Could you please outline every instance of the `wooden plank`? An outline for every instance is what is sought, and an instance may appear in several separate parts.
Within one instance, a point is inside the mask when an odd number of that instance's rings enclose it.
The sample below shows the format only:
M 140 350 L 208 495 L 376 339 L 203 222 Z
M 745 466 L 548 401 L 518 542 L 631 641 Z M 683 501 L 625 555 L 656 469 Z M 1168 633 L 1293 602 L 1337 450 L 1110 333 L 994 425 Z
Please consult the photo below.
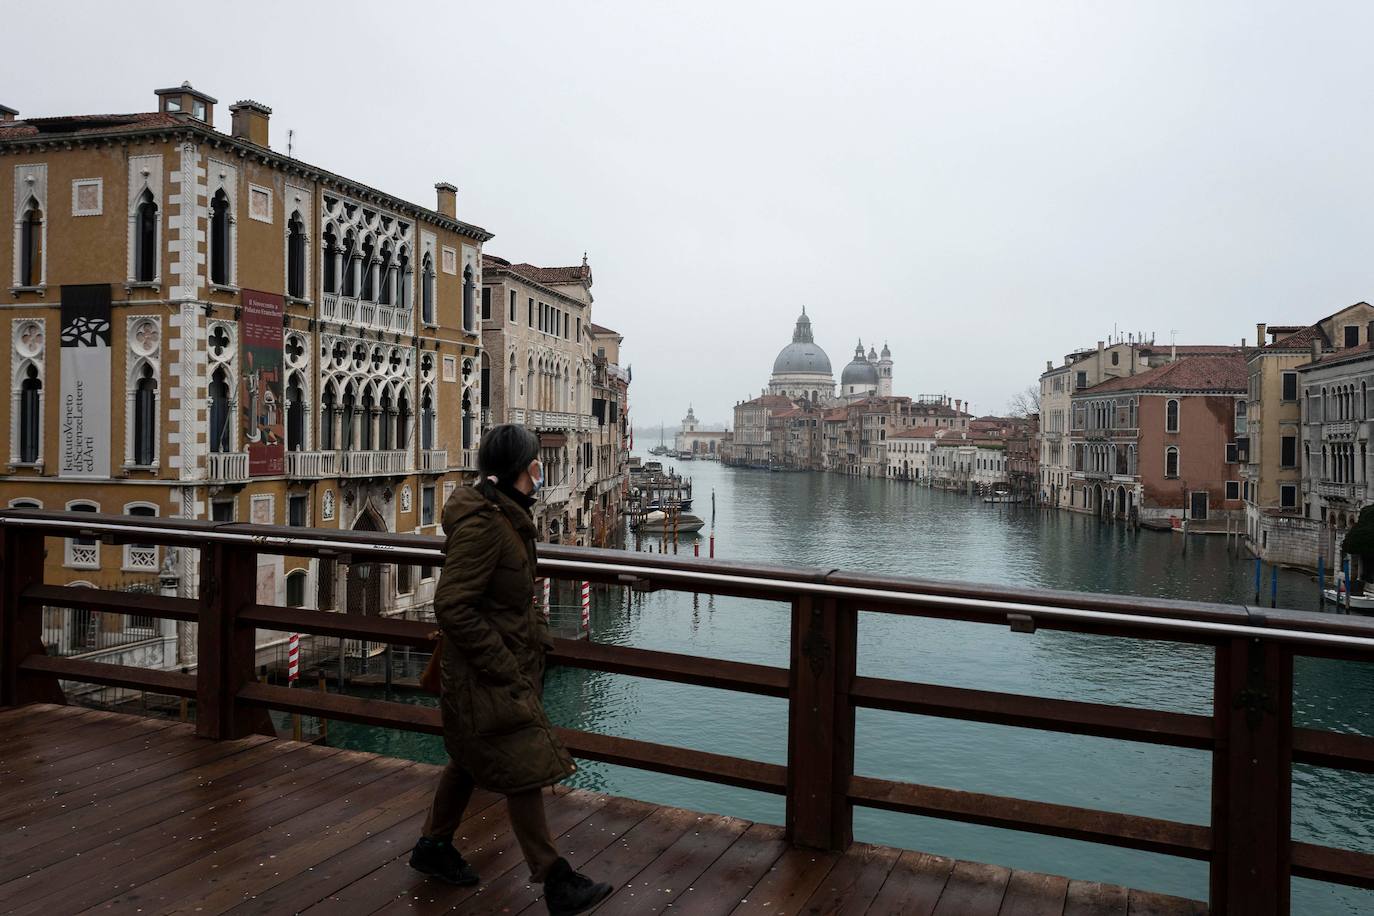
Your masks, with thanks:
M 1374 888 L 1374 855 L 1354 850 L 1333 848 L 1300 842 L 1292 842 L 1291 847 L 1294 874 L 1317 880 L 1365 888 Z
M 46 679 L 57 678 L 74 681 L 143 690 L 155 693 L 186 697 L 196 697 L 196 676 L 179 672 L 120 665 L 80 659 L 30 655 L 20 665 L 21 673 L 27 677 Z
M 785 790 L 788 769 L 783 766 L 690 749 L 555 727 L 556 736 L 574 756 L 642 769 L 779 794 Z
M 955 860 L 914 851 L 904 851 L 898 859 L 869 911 L 869 916 L 931 916 L 946 885 Z
M 696 825 L 697 814 L 679 809 L 659 808 L 625 799 L 616 799 L 614 803 L 621 806 L 622 816 L 612 824 L 571 832 L 567 839 L 560 839 L 559 847 L 574 869 L 619 890 L 662 855 Z M 471 916 L 496 912 L 509 912 L 533 916 L 546 910 L 541 898 L 542 886 L 530 885 L 527 871 L 523 867 L 508 875 L 500 894 L 484 894 L 454 912 Z
M 447 912 L 481 894 L 483 900 L 489 900 L 494 888 L 498 895 L 510 880 L 521 887 L 529 880 L 518 843 L 510 828 L 505 802 L 501 800 L 476 816 L 464 819 L 454 842 L 483 880 L 476 887 L 454 887 L 428 878 L 408 867 L 409 844 L 401 856 L 383 864 L 364 877 L 340 888 L 307 910 L 313 914 L 356 914 L 403 911 L 410 914 Z M 581 792 L 545 793 L 546 813 L 551 831 L 559 832 L 581 823 L 604 807 L 607 797 Z M 418 828 L 408 842 L 413 845 L 419 832 Z
M 865 844 L 855 844 L 842 855 L 804 905 L 804 913 L 831 916 L 863 916 L 869 909 L 899 857 L 899 850 Z
M 999 916 L 1062 916 L 1065 906 L 1069 881 L 1065 877 L 1020 871 L 1014 871 L 1008 883 Z
M 189 749 L 169 744 L 164 753 L 154 753 L 151 759 L 135 754 L 84 770 L 67 778 L 61 792 L 48 797 L 39 793 L 28 808 L 17 806 L 0 818 L 0 828 L 15 831 L 8 841 L 16 843 L 18 837 L 29 835 L 35 824 L 47 818 L 72 814 L 103 798 L 115 799 L 142 786 L 167 778 L 169 774 L 191 769 L 233 756 L 270 740 L 264 736 L 252 736 L 242 747 L 236 743 L 210 743 L 196 738 Z M 77 817 L 96 816 L 88 812 Z
M 856 612 L 844 610 L 834 599 L 798 595 L 793 602 L 791 618 L 788 753 L 785 827 L 789 841 L 804 847 L 845 850 L 852 840 L 852 809 L 846 791 L 852 770 L 854 730 L 854 711 L 845 694 L 854 675 L 854 639 L 850 631 L 856 627 Z
M 1302 728 L 1294 728 L 1292 735 L 1294 762 L 1324 767 L 1342 769 L 1365 773 L 1374 773 L 1374 738 L 1365 736 Z
M 647 913 L 660 913 L 672 906 L 690 912 L 695 911 L 695 895 L 689 892 L 707 869 L 723 856 L 750 826 L 749 822 L 734 818 L 710 814 L 697 816 L 697 822 L 658 857 L 627 882 L 596 910 L 603 916 L 634 916 Z
M 788 692 L 788 671 L 784 668 L 592 642 L 586 640 L 561 638 L 555 640 L 555 650 L 547 656 L 549 664 L 594 670 L 776 697 L 786 697 Z
M 193 599 L 101 589 L 54 585 L 33 585 L 24 590 L 20 599 L 28 610 L 45 607 L 76 608 L 105 613 L 130 614 L 192 622 L 198 621 L 199 605 Z
M 0 760 L 0 765 L 13 772 L 27 771 L 35 762 L 100 746 L 106 741 L 106 733 L 111 725 L 128 725 L 128 718 L 101 710 L 88 710 L 80 718 L 50 721 L 26 734 L 5 741 L 0 751 L 4 756 Z
M 247 707 L 237 701 L 242 688 L 254 680 L 255 629 L 238 625 L 238 614 L 253 603 L 253 591 L 242 584 L 256 581 L 256 552 L 251 544 L 230 544 L 215 542 L 202 552 L 199 620 L 197 631 L 198 662 L 197 683 L 197 733 L 206 737 L 218 739 L 234 738 L 253 732 L 253 720 Z
M 187 739 L 170 728 L 175 724 L 169 720 L 136 720 L 113 731 L 108 737 L 108 743 L 81 750 L 25 761 L 28 765 L 0 780 L 0 820 L 11 806 L 47 793 L 54 784 L 61 788 L 64 780 L 83 770 L 113 760 L 125 759 L 141 751 L 161 747 L 170 740 Z
M 90 707 L 75 705 L 60 705 L 45 703 L 33 703 L 21 706 L 7 707 L 0 707 L 0 735 L 7 739 L 36 732 L 44 732 L 52 728 L 61 718 L 83 716 L 93 711 Z
M 101 903 L 100 907 L 133 908 L 145 913 L 171 911 L 183 906 L 200 913 L 217 912 L 235 903 L 254 885 L 253 876 L 262 875 L 264 863 L 270 862 L 274 868 L 303 869 L 292 848 L 292 838 L 308 839 L 333 833 L 340 821 L 374 818 L 377 806 L 398 795 L 410 797 L 412 811 L 425 802 L 423 793 L 433 788 L 427 784 L 411 795 L 428 776 L 408 761 L 373 758 L 347 773 L 346 792 L 325 793 L 327 789 L 340 787 L 338 779 L 294 793 L 292 797 L 309 796 L 309 806 L 293 814 L 282 814 L 278 808 L 262 812 L 278 819 L 235 842 L 228 842 L 222 832 L 213 841 L 190 853 L 191 857 L 180 865 Z M 244 816 L 243 810 L 235 810 L 235 820 Z M 223 905 L 207 904 L 207 899 L 221 901 Z
M 775 825 L 753 824 L 689 887 L 680 905 L 695 916 L 727 916 L 747 895 L 777 861 L 787 849 L 783 828 Z
M 792 847 L 788 849 L 731 912 L 733 916 L 791 916 L 800 912 L 804 903 L 824 879 L 839 857 L 838 853 Z
M 202 856 L 223 844 L 231 844 L 305 811 L 316 802 L 384 775 L 401 761 L 386 761 L 364 768 L 371 755 L 317 748 L 304 748 L 311 753 L 297 765 L 278 768 L 280 772 L 270 778 L 245 781 L 138 830 L 121 830 L 118 841 L 109 835 L 83 855 L 34 874 L 27 880 L 28 893 L 11 903 L 13 916 L 50 916 L 52 912 L 73 913 L 137 891 L 137 887 Z
M 924 786 L 856 776 L 850 780 L 850 797 L 855 803 L 889 810 L 1095 842 L 1203 860 L 1210 856 L 1211 832 L 1206 827 L 1133 815 L 928 786 Z
M 955 863 L 933 916 L 997 916 L 1011 876 L 1010 870 L 999 866 L 960 861 Z
M 240 622 L 265 629 L 380 642 L 431 650 L 435 644 L 431 636 L 436 627 L 433 623 L 349 614 L 306 608 L 292 608 L 270 605 L 252 605 L 243 609 L 239 616 Z
M 237 780 L 247 782 L 271 773 L 274 766 L 291 765 L 298 750 L 283 742 L 270 742 L 242 749 L 188 771 L 168 765 L 160 778 L 132 791 L 116 791 L 111 785 L 78 794 L 60 816 L 47 818 L 7 837 L 0 864 L 0 882 L 9 882 L 97 847 L 120 834 L 141 829 L 188 805 L 217 797 L 232 790 Z M 7 883 L 0 883 L 0 900 L 6 899 Z
M 1029 696 L 919 683 L 863 677 L 856 679 L 852 694 L 856 705 L 908 713 L 1157 744 L 1210 750 L 1215 745 L 1211 717 L 1148 709 Z
M 1125 888 L 1094 882 L 1070 881 L 1065 903 L 1064 916 L 1128 916 L 1128 892 Z
M 1129 890 L 1128 916 L 1208 916 L 1209 910 L 1206 904 L 1192 900 L 1137 890 Z
M 21 678 L 21 664 L 30 654 L 44 655 L 41 616 L 23 612 L 21 595 L 27 588 L 42 584 L 44 573 L 45 541 L 19 528 L 0 526 L 0 707 L 21 705 L 32 702 L 61 702 L 65 700 L 55 680 Z
M 442 734 L 441 712 L 437 707 L 421 706 L 405 703 L 295 689 L 254 682 L 245 684 L 239 691 L 238 700 L 242 705 L 282 710 L 333 719 L 431 734 Z

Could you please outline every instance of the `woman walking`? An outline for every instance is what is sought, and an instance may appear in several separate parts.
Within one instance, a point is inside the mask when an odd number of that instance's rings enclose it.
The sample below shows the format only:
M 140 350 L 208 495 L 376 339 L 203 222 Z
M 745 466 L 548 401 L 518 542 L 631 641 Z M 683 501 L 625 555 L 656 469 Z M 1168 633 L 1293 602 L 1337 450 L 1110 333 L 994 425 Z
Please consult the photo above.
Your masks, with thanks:
M 534 881 L 541 882 L 550 915 L 567 916 L 585 911 L 609 895 L 612 888 L 575 872 L 557 850 L 545 816 L 542 790 L 574 773 L 575 764 L 554 735 L 541 703 L 546 652 L 552 647 L 547 624 L 534 602 L 535 529 L 531 515 L 533 496 L 544 483 L 536 436 L 521 426 L 501 425 L 490 430 L 480 444 L 478 462 L 481 478 L 476 486 L 458 488 L 444 505 L 445 561 L 435 597 L 435 613 L 443 634 L 441 703 L 445 744 L 450 760 L 442 774 L 422 836 L 412 854 L 409 865 L 425 874 L 456 885 L 474 885 L 481 880 L 451 842 L 475 786 L 505 795 L 512 828 Z

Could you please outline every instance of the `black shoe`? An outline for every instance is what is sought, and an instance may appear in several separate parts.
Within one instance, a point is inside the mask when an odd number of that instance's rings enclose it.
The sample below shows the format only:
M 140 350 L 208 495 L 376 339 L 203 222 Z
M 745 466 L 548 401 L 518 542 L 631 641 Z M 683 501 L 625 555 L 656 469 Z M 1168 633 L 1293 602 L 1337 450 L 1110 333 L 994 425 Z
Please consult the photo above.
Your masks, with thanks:
M 586 876 L 574 871 L 565 859 L 560 858 L 550 867 L 544 882 L 544 897 L 550 916 L 569 916 L 586 911 L 609 896 L 614 889 L 608 884 L 596 882 Z
M 450 841 L 440 841 L 422 837 L 413 849 L 408 865 L 426 875 L 451 884 L 461 886 L 471 886 L 479 883 L 480 877 L 465 860 Z

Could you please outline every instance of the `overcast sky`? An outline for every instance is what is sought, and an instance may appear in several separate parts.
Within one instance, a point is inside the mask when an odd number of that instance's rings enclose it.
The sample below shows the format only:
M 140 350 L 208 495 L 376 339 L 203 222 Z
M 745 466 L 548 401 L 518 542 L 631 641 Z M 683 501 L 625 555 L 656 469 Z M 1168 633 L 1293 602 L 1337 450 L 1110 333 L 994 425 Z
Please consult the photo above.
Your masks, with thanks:
M 228 103 L 250 97 L 272 106 L 273 147 L 294 127 L 299 158 L 433 207 L 435 180 L 458 184 L 460 217 L 496 233 L 488 252 L 541 265 L 576 264 L 586 250 L 595 273 L 595 320 L 625 334 L 636 424 L 674 423 L 692 401 L 703 421 L 727 421 L 735 401 L 758 394 L 804 303 L 837 377 L 859 338 L 893 349 L 897 394 L 948 393 L 995 412 L 1054 360 L 1121 329 L 1189 343 L 1254 341 L 1254 322 L 1305 323 L 1371 296 L 1374 130 L 1369 47 L 1374 5 L 1353 3 L 774 3 L 261 3 L 229 4 L 103 2 L 24 4 L 22 23 L 0 57 L 0 102 L 31 116 L 152 110 L 154 89 L 187 80 L 220 100 L 219 126 L 228 129 Z

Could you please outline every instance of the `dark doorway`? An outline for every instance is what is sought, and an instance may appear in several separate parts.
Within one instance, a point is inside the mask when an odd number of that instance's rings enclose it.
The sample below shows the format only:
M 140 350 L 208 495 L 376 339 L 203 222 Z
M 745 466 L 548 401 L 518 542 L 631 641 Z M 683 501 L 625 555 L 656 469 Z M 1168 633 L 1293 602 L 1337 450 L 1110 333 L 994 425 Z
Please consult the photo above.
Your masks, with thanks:
M 1191 492 L 1191 518 L 1196 521 L 1206 520 L 1208 517 L 1208 493 L 1204 491 Z

